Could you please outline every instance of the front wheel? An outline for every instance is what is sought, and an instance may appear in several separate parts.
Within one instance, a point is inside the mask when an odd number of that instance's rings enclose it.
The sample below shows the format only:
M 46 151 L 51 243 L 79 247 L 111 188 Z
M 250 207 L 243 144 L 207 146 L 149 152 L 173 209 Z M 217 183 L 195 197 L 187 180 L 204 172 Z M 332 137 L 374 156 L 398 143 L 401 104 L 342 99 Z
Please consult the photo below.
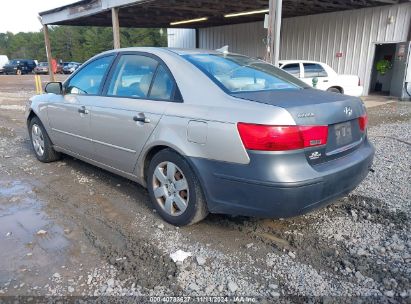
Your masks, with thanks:
M 54 150 L 50 139 L 44 127 L 41 122 L 37 117 L 33 117 L 29 124 L 29 133 L 31 141 L 36 157 L 39 161 L 47 163 L 60 159 L 60 154 Z
M 181 155 L 170 149 L 165 149 L 156 154 L 151 161 L 148 170 L 147 185 L 150 198 L 159 214 L 168 222 L 177 226 L 181 226 L 193 224 L 200 221 L 206 217 L 208 212 L 204 195 L 197 177 L 187 161 Z
M 18 76 L 22 75 L 22 72 L 19 68 L 16 72 L 16 75 L 20 75 Z

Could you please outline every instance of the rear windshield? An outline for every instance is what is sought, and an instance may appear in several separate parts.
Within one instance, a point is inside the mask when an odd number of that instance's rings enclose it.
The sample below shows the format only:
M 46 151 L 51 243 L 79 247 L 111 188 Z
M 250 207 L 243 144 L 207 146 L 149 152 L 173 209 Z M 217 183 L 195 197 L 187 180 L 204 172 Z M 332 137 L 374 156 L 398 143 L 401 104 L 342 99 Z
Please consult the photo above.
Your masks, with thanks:
M 308 87 L 305 83 L 285 72 L 261 60 L 255 59 L 240 55 L 230 54 L 192 54 L 182 56 L 196 66 L 221 87 L 225 90 L 231 93 L 253 91 L 289 90 L 296 90 Z

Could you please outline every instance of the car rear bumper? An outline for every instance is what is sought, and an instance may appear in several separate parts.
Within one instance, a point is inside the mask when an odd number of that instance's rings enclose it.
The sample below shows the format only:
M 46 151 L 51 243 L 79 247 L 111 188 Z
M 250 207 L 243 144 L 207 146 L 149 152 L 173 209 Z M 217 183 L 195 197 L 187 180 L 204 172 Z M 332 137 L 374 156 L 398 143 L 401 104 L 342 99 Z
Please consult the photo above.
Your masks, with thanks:
M 195 158 L 189 159 L 201 181 L 208 205 L 209 211 L 213 213 L 219 213 L 270 218 L 279 218 L 296 216 L 325 205 L 337 198 L 346 195 L 356 187 L 367 175 L 372 164 L 374 153 L 374 148 L 366 139 L 357 150 L 338 159 L 314 166 L 309 165 L 303 153 L 288 154 L 274 153 L 261 153 L 249 151 L 250 161 L 249 165 L 242 165 Z

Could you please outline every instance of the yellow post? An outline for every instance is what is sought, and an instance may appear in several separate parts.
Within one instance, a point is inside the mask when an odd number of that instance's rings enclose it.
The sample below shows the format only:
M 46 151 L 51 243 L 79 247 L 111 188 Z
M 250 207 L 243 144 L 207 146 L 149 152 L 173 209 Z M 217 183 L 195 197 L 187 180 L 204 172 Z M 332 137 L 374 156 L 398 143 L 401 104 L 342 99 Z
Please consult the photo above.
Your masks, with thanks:
M 34 77 L 35 81 L 36 94 L 38 94 L 38 85 L 37 76 L 35 73 Z
M 36 74 L 35 77 L 36 93 L 37 94 L 42 94 L 42 89 L 41 76 Z

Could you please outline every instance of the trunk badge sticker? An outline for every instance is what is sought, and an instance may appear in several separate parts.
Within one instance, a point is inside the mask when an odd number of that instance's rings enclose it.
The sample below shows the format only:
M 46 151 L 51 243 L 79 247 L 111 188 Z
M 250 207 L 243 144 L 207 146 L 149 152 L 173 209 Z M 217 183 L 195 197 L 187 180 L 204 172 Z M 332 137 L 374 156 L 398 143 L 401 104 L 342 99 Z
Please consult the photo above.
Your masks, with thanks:
M 299 118 L 304 118 L 313 117 L 316 115 L 313 113 L 301 113 L 297 114 L 298 119 Z
M 310 160 L 314 160 L 320 158 L 322 154 L 320 152 L 316 151 L 312 153 L 309 157 Z
M 349 106 L 348 106 L 344 108 L 344 113 L 348 116 L 350 117 L 352 115 L 352 111 L 353 112 L 351 107 Z

